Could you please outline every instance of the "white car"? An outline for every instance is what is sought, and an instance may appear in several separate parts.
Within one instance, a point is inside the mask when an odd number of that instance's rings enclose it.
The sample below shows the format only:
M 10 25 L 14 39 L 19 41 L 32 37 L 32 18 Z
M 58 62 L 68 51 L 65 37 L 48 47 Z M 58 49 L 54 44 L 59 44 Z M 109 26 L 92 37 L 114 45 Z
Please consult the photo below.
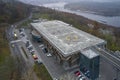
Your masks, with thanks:
M 53 78 L 53 80 L 59 80 L 57 78 Z
M 41 48 L 45 46 L 42 44 L 38 46 Z
M 52 56 L 49 52 L 46 56 L 51 57 Z
M 32 47 L 32 45 L 30 45 L 26 48 L 28 48 Z
M 80 76 L 78 80 L 86 80 L 86 78 L 84 76 Z
M 35 52 L 35 50 L 31 49 L 33 50 L 28 51 L 31 53 Z

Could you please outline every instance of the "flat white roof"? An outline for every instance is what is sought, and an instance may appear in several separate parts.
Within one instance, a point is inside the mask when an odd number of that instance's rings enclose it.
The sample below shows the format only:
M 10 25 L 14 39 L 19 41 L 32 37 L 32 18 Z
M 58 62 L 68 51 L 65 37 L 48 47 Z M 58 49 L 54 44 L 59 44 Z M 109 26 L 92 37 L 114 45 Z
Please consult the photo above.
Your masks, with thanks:
M 100 54 L 98 54 L 94 51 L 91 49 L 88 49 L 81 51 L 81 53 L 90 59 L 91 59 L 99 55 Z
M 77 29 L 68 24 L 61 21 L 55 20 L 51 21 L 50 21 L 35 23 L 31 23 L 32 27 L 36 29 L 39 32 L 54 46 L 61 51 L 64 56 L 71 55 L 72 53 L 80 51 L 88 47 L 93 46 L 100 44 L 104 44 L 105 41 L 101 39 L 91 35 L 87 33 Z

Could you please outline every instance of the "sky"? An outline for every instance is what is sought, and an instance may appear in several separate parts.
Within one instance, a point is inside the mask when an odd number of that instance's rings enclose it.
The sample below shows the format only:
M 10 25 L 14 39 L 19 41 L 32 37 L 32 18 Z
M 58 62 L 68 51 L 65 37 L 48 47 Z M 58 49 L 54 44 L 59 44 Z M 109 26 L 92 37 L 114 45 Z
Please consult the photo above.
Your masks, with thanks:
M 19 0 L 21 1 L 29 3 L 33 3 L 38 4 L 39 3 L 43 3 L 56 2 L 56 1 L 59 2 L 57 1 L 62 2 L 64 1 L 69 2 L 73 2 L 86 1 L 91 1 L 104 2 L 113 2 L 120 1 L 120 0 Z

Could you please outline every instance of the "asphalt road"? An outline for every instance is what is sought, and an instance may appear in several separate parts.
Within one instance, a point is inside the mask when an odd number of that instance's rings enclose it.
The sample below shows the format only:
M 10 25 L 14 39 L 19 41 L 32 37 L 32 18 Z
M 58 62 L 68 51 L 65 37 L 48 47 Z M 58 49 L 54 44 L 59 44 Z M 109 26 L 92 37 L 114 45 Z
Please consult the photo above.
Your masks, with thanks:
M 99 48 L 96 48 L 98 52 L 99 52 L 101 57 L 100 66 L 100 80 L 114 80 L 115 79 L 120 80 L 120 66 L 119 68 L 120 64 L 120 60 L 118 58 L 104 50 Z
M 113 55 L 112 56 L 113 52 L 112 54 L 102 49 L 98 48 L 96 48 L 101 54 L 101 55 L 107 59 L 107 61 L 108 59 L 110 63 L 113 63 L 111 64 L 120 70 L 120 59 Z

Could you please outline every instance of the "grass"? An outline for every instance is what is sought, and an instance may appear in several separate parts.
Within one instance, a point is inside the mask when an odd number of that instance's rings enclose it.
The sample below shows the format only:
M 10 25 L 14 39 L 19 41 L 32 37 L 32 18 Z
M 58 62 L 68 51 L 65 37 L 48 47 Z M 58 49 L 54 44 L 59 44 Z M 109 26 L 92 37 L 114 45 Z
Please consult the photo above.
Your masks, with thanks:
M 112 35 L 104 35 L 104 38 L 107 42 L 107 48 L 108 48 L 113 51 L 119 50 L 120 52 L 120 46 L 118 45 L 117 44 L 117 43 Z
M 52 80 L 51 76 L 50 75 L 47 70 L 43 64 L 39 65 L 35 64 L 34 66 L 34 70 L 36 74 L 40 80 Z
M 15 66 L 13 58 L 10 56 L 10 51 L 9 47 L 8 42 L 5 37 L 5 31 L 7 27 L 5 26 L 0 26 L 0 80 L 10 80 L 12 77 L 14 73 Z
M 51 17 L 47 14 L 34 13 L 32 18 L 35 19 L 39 19 L 40 18 L 45 19 L 52 20 L 52 18 L 49 18 Z
M 9 56 L 10 54 L 9 45 L 8 47 L 8 42 L 5 38 L 4 35 L 5 37 L 5 31 L 6 27 L 0 27 L 0 64 L 5 60 L 6 56 Z
M 17 27 L 18 28 L 28 28 L 29 24 L 33 21 L 32 20 L 28 20 L 24 22 Z
M 9 56 L 5 58 L 7 60 L 2 61 L 2 63 L 0 65 L 0 80 L 9 80 L 13 77 L 13 73 L 15 68 L 14 61 L 12 57 Z

